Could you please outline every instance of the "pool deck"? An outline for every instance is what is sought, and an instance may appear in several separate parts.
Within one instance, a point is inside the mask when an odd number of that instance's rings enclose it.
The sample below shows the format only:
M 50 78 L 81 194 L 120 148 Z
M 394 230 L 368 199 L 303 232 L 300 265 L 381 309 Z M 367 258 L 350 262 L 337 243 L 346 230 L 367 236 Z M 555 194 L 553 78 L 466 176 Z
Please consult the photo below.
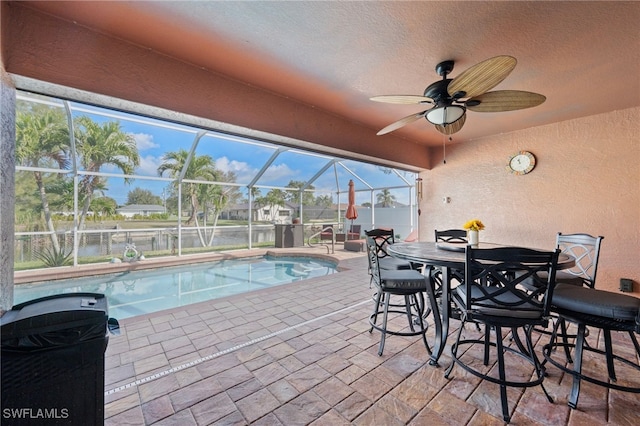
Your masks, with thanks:
M 451 381 L 444 378 L 444 370 L 450 363 L 449 346 L 442 357 L 440 369 L 427 364 L 429 354 L 419 338 L 388 336 L 383 356 L 377 355 L 380 333 L 369 333 L 368 319 L 373 304 L 365 254 L 346 251 L 339 246 L 334 256 L 343 272 L 123 320 L 120 336 L 111 336 L 105 356 L 105 425 L 242 425 L 246 424 L 283 425 L 402 425 L 494 425 L 502 424 L 498 386 L 478 380 L 455 367 Z M 616 392 L 583 382 L 578 410 L 570 410 L 566 403 L 572 380 L 550 365 L 545 385 L 555 400 L 554 404 L 547 402 L 539 386 L 523 391 L 508 389 L 513 425 L 640 425 L 640 399 L 637 394 Z M 284 254 L 310 252 L 306 248 L 269 250 Z M 451 333 L 455 333 L 460 323 L 453 321 Z M 325 256 L 325 248 L 310 254 Z M 474 327 L 467 327 L 466 334 L 476 334 Z M 432 326 L 426 336 L 433 342 Z M 604 368 L 588 361 L 589 368 Z M 547 342 L 543 336 L 537 346 Z

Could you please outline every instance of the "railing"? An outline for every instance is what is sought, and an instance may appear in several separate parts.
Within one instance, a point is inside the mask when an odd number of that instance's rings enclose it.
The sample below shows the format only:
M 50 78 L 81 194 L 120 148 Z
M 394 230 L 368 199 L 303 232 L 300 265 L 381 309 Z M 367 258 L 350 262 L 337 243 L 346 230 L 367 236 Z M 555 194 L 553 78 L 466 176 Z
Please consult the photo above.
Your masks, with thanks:
M 78 264 L 107 262 L 119 258 L 124 258 L 127 244 L 134 244 L 138 254 L 146 257 L 171 256 L 228 250 L 245 249 L 249 247 L 249 238 L 253 246 L 273 246 L 275 233 L 273 225 L 254 225 L 250 236 L 248 227 L 244 225 L 234 226 L 219 226 L 215 228 L 215 237 L 212 244 L 203 246 L 200 241 L 197 228 L 189 227 L 182 228 L 180 245 L 178 230 L 174 227 L 142 228 L 129 228 L 111 227 L 82 230 L 75 233 L 71 230 L 60 230 L 54 234 L 50 232 L 19 232 L 15 233 L 14 256 L 14 266 L 18 270 L 67 265 L 74 265 L 74 255 L 78 260 Z M 52 234 L 58 241 L 60 255 L 56 254 L 52 248 Z M 214 227 L 200 228 L 209 232 L 213 232 Z
M 335 254 L 335 237 L 336 235 L 333 227 L 329 226 L 308 237 L 307 244 L 310 247 L 314 247 L 314 245 L 319 245 L 327 247 L 327 254 L 332 253 L 330 254 Z M 329 251 L 329 247 L 328 243 L 323 243 L 321 242 L 327 240 L 318 239 L 321 241 L 318 243 L 312 243 L 312 239 L 320 237 L 323 232 L 328 232 L 331 231 L 332 238 L 331 239 L 331 251 Z

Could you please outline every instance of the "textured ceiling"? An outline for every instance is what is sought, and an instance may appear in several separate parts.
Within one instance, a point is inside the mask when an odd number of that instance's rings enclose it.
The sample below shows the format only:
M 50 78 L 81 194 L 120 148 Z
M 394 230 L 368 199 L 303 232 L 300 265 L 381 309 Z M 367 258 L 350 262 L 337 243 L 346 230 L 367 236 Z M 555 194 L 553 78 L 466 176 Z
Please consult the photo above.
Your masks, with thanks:
M 462 142 L 487 136 L 640 105 L 640 2 L 530 2 L 434 1 L 412 2 L 252 2 L 246 1 L 202 2 L 177 1 L 137 2 L 32 2 L 33 7 L 230 77 L 366 125 L 374 132 L 399 119 L 426 109 L 416 105 L 394 105 L 371 102 L 370 96 L 391 94 L 422 94 L 426 86 L 440 78 L 433 68 L 442 60 L 456 60 L 450 78 L 482 60 L 498 55 L 511 55 L 518 59 L 516 69 L 493 90 L 513 89 L 537 92 L 548 97 L 542 105 L 526 110 L 496 113 L 469 112 L 464 128 L 453 136 L 453 142 Z M 395 135 L 430 146 L 442 144 L 443 136 L 423 119 L 396 130 Z

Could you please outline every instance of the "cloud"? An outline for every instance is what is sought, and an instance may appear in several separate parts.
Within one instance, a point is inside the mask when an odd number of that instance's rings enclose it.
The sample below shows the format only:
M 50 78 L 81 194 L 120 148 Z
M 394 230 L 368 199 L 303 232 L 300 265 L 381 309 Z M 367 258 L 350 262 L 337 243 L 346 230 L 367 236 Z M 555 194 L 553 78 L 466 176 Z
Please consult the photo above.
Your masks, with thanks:
M 264 184 L 282 184 L 282 186 L 288 184 L 297 173 L 286 164 L 281 164 L 277 165 L 271 165 L 259 180 L 259 183 Z
M 159 165 L 162 163 L 162 158 L 151 155 L 146 156 L 141 156 L 139 166 L 135 170 L 134 175 L 147 176 L 158 176 L 157 170 Z M 112 163 L 107 163 L 101 167 L 100 171 L 104 173 L 109 173 L 122 174 L 122 170 Z M 122 157 L 121 160 L 126 162 L 126 158 Z M 164 176 L 167 177 L 168 175 Z
M 146 156 L 140 156 L 140 164 L 136 170 L 136 174 L 146 176 L 158 176 L 158 166 L 162 163 L 162 159 L 159 157 L 151 155 Z M 169 175 L 165 173 L 165 177 Z
M 215 164 L 216 168 L 222 171 L 235 173 L 237 183 L 248 184 L 255 177 L 259 170 L 246 162 L 233 160 L 229 160 L 226 156 L 215 159 Z M 258 183 L 264 185 L 285 185 L 299 173 L 292 169 L 286 164 L 281 164 L 277 165 L 271 165 L 265 173 L 260 178 Z
M 148 134 L 144 133 L 131 133 L 135 140 L 137 145 L 138 151 L 142 151 L 159 147 L 160 146 L 153 141 L 153 135 Z
M 236 176 L 236 182 L 241 183 L 249 183 L 254 177 L 258 170 L 247 163 L 242 161 L 232 160 L 231 161 L 226 157 L 220 157 L 215 160 L 215 164 L 216 168 L 224 172 L 233 172 Z

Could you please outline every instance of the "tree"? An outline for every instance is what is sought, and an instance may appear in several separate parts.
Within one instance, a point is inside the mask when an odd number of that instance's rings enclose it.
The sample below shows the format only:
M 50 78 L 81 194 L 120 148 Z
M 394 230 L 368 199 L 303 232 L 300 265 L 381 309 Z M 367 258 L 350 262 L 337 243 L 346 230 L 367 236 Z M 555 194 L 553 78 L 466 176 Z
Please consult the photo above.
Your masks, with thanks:
M 195 223 L 199 207 L 198 194 L 198 184 L 191 182 L 183 183 L 178 180 L 186 166 L 183 178 L 188 180 L 211 181 L 218 181 L 221 174 L 215 167 L 214 159 L 208 155 L 194 155 L 187 166 L 187 160 L 189 155 L 188 151 L 182 149 L 178 151 L 166 152 L 162 159 L 163 161 L 158 168 L 158 173 L 160 177 L 167 171 L 171 177 L 176 179 L 173 185 L 173 189 L 177 194 L 178 185 L 182 184 L 183 192 L 183 199 L 190 203 L 190 214 L 186 224 Z
M 249 192 L 251 196 L 251 199 L 255 201 L 255 200 L 261 196 L 261 192 L 260 188 L 253 186 L 254 187 L 250 187 Z
M 158 167 L 158 172 L 161 177 L 165 171 L 176 179 L 172 186 L 172 192 L 177 193 L 180 184 L 183 188 L 182 195 L 184 200 L 189 200 L 191 212 L 187 223 L 195 223 L 201 246 L 212 246 L 219 215 L 228 203 L 237 201 L 241 195 L 237 186 L 230 185 L 226 186 L 215 183 L 185 182 L 177 180 L 184 172 L 183 179 L 187 180 L 207 182 L 235 182 L 235 175 L 231 172 L 225 173 L 215 168 L 215 162 L 213 158 L 207 155 L 193 155 L 189 163 L 187 164 L 189 153 L 185 150 L 180 150 L 176 152 L 168 152 L 164 155 L 162 164 Z M 213 226 L 209 235 L 207 235 L 207 223 L 211 217 Z M 202 208 L 203 227 L 200 226 L 198 212 Z
M 384 189 L 376 195 L 377 204 L 378 203 L 382 205 L 382 207 L 389 207 L 393 206 L 396 200 L 396 198 L 388 189 Z
M 333 199 L 331 195 L 322 195 L 315 198 L 315 205 L 327 208 L 332 206 L 333 202 Z
M 76 119 L 76 148 L 80 165 L 86 172 L 98 173 L 105 164 L 114 166 L 126 175 L 132 175 L 139 164 L 140 159 L 135 140 L 132 135 L 123 131 L 119 122 L 109 121 L 101 125 L 93 121 L 89 117 L 83 116 Z M 78 195 L 83 200 L 83 206 L 79 222 L 79 229 L 83 228 L 85 219 L 95 192 L 103 190 L 106 186 L 105 177 L 91 174 L 82 176 L 79 184 Z M 129 183 L 131 179 L 125 178 L 125 182 Z
M 72 178 L 61 178 L 47 183 L 46 186 L 47 194 L 51 195 L 50 203 L 51 207 L 58 211 L 69 212 L 73 212 L 74 208 L 74 201 L 72 195 L 74 192 L 74 183 Z
M 41 215 L 42 209 L 42 204 L 33 174 L 33 172 L 29 171 L 16 170 L 15 183 L 15 197 L 16 201 L 15 208 L 15 215 L 16 231 L 28 231 L 33 230 L 37 223 L 36 215 Z
M 165 206 L 166 212 L 171 215 L 178 215 L 178 200 L 177 196 L 178 196 L 177 192 L 170 188 L 167 191 L 167 195 L 164 202 Z
M 218 220 L 221 213 L 230 203 L 235 203 L 242 196 L 237 186 L 230 185 L 226 186 L 214 184 L 199 184 L 199 199 L 203 208 L 203 219 L 204 231 L 198 225 L 198 232 L 201 243 L 209 246 L 213 245 L 213 241 Z M 237 179 L 232 172 L 225 173 L 219 172 L 221 181 L 228 182 L 233 182 Z M 211 231 L 208 238 L 206 229 L 209 218 L 211 218 L 213 222 Z M 196 223 L 198 223 L 198 217 L 196 217 Z
M 110 197 L 103 197 L 105 196 L 95 198 L 91 201 L 90 208 L 94 214 L 93 217 L 95 221 L 99 217 L 109 217 L 113 216 L 116 212 L 117 204 L 116 200 Z
M 150 190 L 137 187 L 128 192 L 126 204 L 148 204 L 162 205 L 163 203 L 162 197 L 159 196 L 152 193 Z
M 257 221 L 258 217 L 257 213 L 259 208 L 262 207 L 261 200 L 263 199 L 260 188 L 254 187 L 249 187 L 249 193 L 251 197 L 252 203 L 252 209 L 251 213 L 252 217 L 251 221 Z M 246 202 L 250 201 L 247 197 Z
M 259 204 L 263 206 L 269 206 L 270 213 L 270 217 L 272 220 L 275 218 L 275 214 L 279 207 L 285 207 L 285 192 L 281 190 L 277 189 L 272 189 L 263 197 L 259 198 Z
M 65 118 L 62 112 L 51 108 L 35 110 L 31 112 L 18 112 L 16 118 L 16 160 L 18 164 L 30 167 L 49 167 L 56 166 L 61 169 L 68 168 L 69 134 Z M 44 174 L 37 170 L 33 172 L 42 207 L 45 224 L 50 234 L 54 254 L 57 255 L 60 251 L 60 246 L 55 231 L 46 190 Z
M 287 190 L 284 196 L 286 201 L 289 201 L 298 204 L 300 201 L 300 191 L 307 183 L 302 181 L 297 181 L 291 180 L 286 187 L 289 188 L 293 188 L 296 190 Z M 304 191 L 302 197 L 302 205 L 313 205 L 315 200 L 313 192 L 309 191 Z M 308 190 L 314 190 L 315 188 L 312 184 L 307 187 Z

